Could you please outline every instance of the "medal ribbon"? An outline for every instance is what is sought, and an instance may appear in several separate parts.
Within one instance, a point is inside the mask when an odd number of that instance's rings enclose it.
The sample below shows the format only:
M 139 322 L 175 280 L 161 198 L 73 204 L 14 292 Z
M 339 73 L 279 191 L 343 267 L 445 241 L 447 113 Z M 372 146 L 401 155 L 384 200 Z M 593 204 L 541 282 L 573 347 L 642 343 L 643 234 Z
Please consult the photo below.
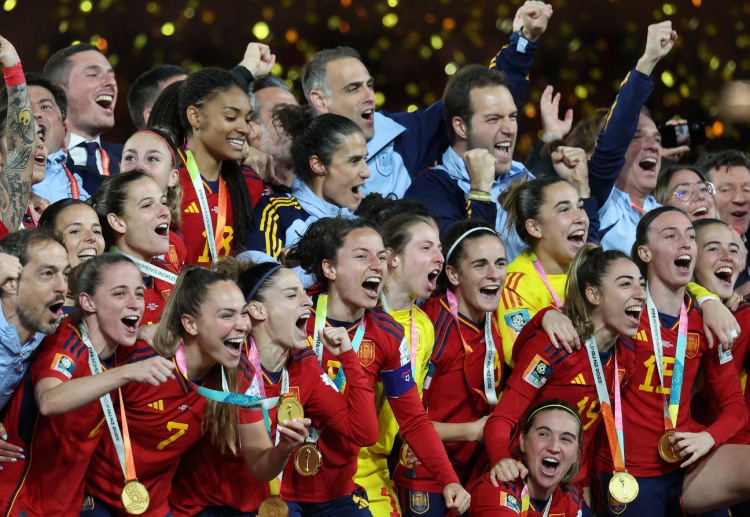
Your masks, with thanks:
M 213 262 L 216 262 L 218 258 L 217 248 L 221 246 L 226 222 L 227 202 L 227 186 L 222 176 L 219 177 L 219 194 L 216 233 L 214 233 L 213 224 L 206 194 L 202 179 L 192 152 L 190 149 L 186 149 L 184 160 L 192 183 L 197 195 L 204 224 L 209 251 Z
M 659 314 L 654 304 L 647 285 L 646 289 L 647 299 L 647 308 L 652 339 L 655 355 L 655 361 L 662 389 L 662 395 L 664 403 L 664 422 L 665 430 L 676 429 L 683 379 L 687 339 L 687 312 L 684 300 L 681 305 L 678 329 L 678 337 L 676 346 L 669 402 L 668 403 L 664 393 L 665 389 L 663 370 L 663 361 L 664 357 L 663 342 L 660 329 Z
M 325 327 L 327 315 L 328 294 L 322 292 L 318 297 L 315 310 L 316 310 L 313 348 L 322 368 L 323 349 L 323 345 L 319 338 L 319 331 Z M 352 348 L 357 354 L 365 333 L 365 320 L 363 315 L 360 321 L 352 341 Z M 335 379 L 334 383 L 339 391 L 343 391 L 343 387 L 345 383 L 346 377 L 343 366 L 340 366 Z
M 527 517 L 529 512 L 530 506 L 530 497 L 528 488 L 528 484 L 526 484 L 523 489 L 521 495 L 521 517 Z M 548 500 L 543 512 L 543 517 L 547 517 L 551 507 L 552 495 Z
M 78 182 L 73 174 L 65 165 L 66 164 L 61 164 L 69 182 L 70 182 L 71 191 L 71 195 L 72 199 L 80 199 L 80 190 Z
M 484 393 L 472 387 L 473 390 L 483 396 L 488 403 L 495 406 L 498 402 L 495 386 L 496 381 L 494 367 L 495 359 L 497 351 L 492 334 L 491 323 L 493 314 L 489 312 L 485 314 L 485 352 L 483 377 Z M 446 289 L 446 296 L 451 314 L 453 318 L 465 352 L 465 364 L 469 356 L 473 353 L 473 349 L 467 344 L 462 335 L 458 312 L 458 303 L 454 293 L 450 289 Z
M 109 392 L 99 398 L 103 411 L 117 454 L 125 479 L 125 484 L 137 480 L 136 472 L 122 394 L 120 388 L 118 388 L 120 403 L 120 412 L 122 424 L 122 433 L 117 420 L 115 411 Z M 98 356 L 88 336 L 85 324 L 80 324 L 81 339 L 87 348 L 88 354 L 89 366 L 93 375 L 101 374 L 103 370 Z
M 175 355 L 175 361 L 179 372 L 198 394 L 206 398 L 220 402 L 234 404 L 249 410 L 257 411 L 274 407 L 278 404 L 279 397 L 265 398 L 252 397 L 245 394 L 233 393 L 229 391 L 223 367 L 222 368 L 222 385 L 223 391 L 216 390 L 197 385 L 187 377 L 187 369 L 184 343 L 182 341 Z
M 584 344 L 588 355 L 597 393 L 601 407 L 601 412 L 604 422 L 616 473 L 625 471 L 623 424 L 620 394 L 620 381 L 616 353 L 613 349 L 615 374 L 614 378 L 614 395 L 615 399 L 614 416 L 610 399 L 596 341 L 592 335 Z
M 562 301 L 556 291 L 552 288 L 547 276 L 535 253 L 531 253 L 532 262 L 533 266 L 537 273 L 540 277 L 553 299 L 555 305 L 558 310 L 562 311 L 564 306 Z
M 135 263 L 141 272 L 164 281 L 173 285 L 175 284 L 178 276 L 177 275 L 155 265 L 132 256 L 112 246 L 112 251 L 125 256 Z

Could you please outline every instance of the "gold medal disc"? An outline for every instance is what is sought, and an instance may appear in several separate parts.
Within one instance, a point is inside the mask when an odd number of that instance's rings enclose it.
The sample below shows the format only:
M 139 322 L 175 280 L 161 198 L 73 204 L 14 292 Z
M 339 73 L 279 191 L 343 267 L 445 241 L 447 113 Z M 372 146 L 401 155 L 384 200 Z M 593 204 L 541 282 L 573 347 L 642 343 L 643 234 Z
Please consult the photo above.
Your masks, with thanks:
M 673 448 L 670 439 L 675 432 L 674 430 L 667 430 L 661 437 L 658 444 L 658 451 L 661 458 L 668 463 L 679 463 L 683 458 Z
M 284 502 L 279 496 L 270 496 L 261 503 L 257 513 L 258 517 L 288 517 L 289 513 L 287 505 Z
M 283 421 L 286 420 L 300 419 L 304 418 L 304 409 L 300 402 L 291 397 L 284 397 L 280 402 L 278 406 L 277 421 L 283 428 Z
M 147 511 L 150 502 L 150 498 L 147 490 L 145 486 L 136 480 L 131 480 L 126 482 L 121 495 L 121 499 L 125 510 L 132 515 L 140 515 Z
M 408 469 L 413 469 L 415 465 L 410 461 L 409 457 L 409 453 L 410 449 L 408 443 L 403 443 L 403 444 L 400 450 L 399 456 L 399 460 L 401 464 Z
M 303 476 L 310 476 L 314 475 L 319 471 L 322 461 L 322 455 L 315 445 L 311 443 L 307 443 L 300 447 L 295 455 L 294 462 L 295 468 L 298 473 Z
M 639 492 L 639 486 L 637 480 L 626 471 L 622 472 L 615 472 L 609 484 L 609 493 L 613 499 L 622 504 L 626 504 L 635 500 Z

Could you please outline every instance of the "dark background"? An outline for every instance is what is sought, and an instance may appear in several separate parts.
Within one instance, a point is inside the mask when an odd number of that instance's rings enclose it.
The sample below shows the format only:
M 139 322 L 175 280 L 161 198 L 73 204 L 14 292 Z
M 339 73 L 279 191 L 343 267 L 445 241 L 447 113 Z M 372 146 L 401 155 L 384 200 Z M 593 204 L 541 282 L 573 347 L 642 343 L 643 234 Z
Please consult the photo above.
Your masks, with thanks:
M 209 65 L 229 68 L 241 60 L 247 42 L 258 39 L 270 45 L 280 65 L 274 72 L 292 82 L 299 99 L 301 68 L 308 57 L 318 49 L 349 44 L 361 52 L 374 78 L 381 105 L 390 111 L 422 108 L 440 97 L 449 70 L 473 62 L 487 63 L 507 40 L 514 13 L 522 1 L 454 0 L 279 0 L 273 1 L 133 0 L 0 0 L 0 33 L 16 44 L 27 71 L 39 71 L 49 54 L 77 40 L 98 44 L 115 66 L 119 88 L 116 127 L 106 136 L 109 141 L 123 141 L 133 129 L 126 107 L 127 89 L 134 78 L 150 67 L 162 63 L 177 63 L 191 70 Z M 573 107 L 577 118 L 613 102 L 619 84 L 643 52 L 648 24 L 669 19 L 680 36 L 674 50 L 656 67 L 654 90 L 648 104 L 658 124 L 674 115 L 706 121 L 709 131 L 708 151 L 732 147 L 748 150 L 750 124 L 723 122 L 718 116 L 718 100 L 722 85 L 730 80 L 750 79 L 750 3 L 746 0 L 553 0 L 554 13 L 534 62 L 518 143 L 521 154 L 530 147 L 541 127 L 537 101 L 547 83 L 564 93 L 561 108 Z

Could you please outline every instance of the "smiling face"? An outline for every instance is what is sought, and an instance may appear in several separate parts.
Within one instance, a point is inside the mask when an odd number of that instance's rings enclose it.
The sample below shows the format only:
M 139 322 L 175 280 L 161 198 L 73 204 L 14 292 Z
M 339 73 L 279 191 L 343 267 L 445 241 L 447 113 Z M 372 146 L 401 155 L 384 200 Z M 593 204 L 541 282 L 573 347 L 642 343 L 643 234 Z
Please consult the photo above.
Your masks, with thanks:
M 444 261 L 441 249 L 439 231 L 435 225 L 421 222 L 408 228 L 411 237 L 401 253 L 389 258 L 389 264 L 393 261 L 397 262 L 397 268 L 389 270 L 389 278 L 400 283 L 405 284 L 411 299 L 427 299 L 435 289 L 438 275 L 442 269 Z
M 746 234 L 750 225 L 750 170 L 743 166 L 734 166 L 717 169 L 710 169 L 709 174 L 716 188 L 715 199 L 720 219 L 734 228 L 741 234 Z
M 651 194 L 656 186 L 658 173 L 661 162 L 661 136 L 653 120 L 641 113 L 638 123 L 636 132 L 626 152 L 624 166 L 616 184 L 619 188 L 633 197 L 645 197 Z
M 732 230 L 723 224 L 715 223 L 703 227 L 696 233 L 697 251 L 697 257 L 694 275 L 696 282 L 718 296 L 723 300 L 727 299 L 732 295 L 735 283 L 740 273 L 741 268 L 740 263 L 741 258 L 740 247 Z
M 201 312 L 198 316 L 182 315 L 182 322 L 185 329 L 197 344 L 202 356 L 209 361 L 230 368 L 238 366 L 240 359 L 242 346 L 250 330 L 250 323 L 244 298 L 240 289 L 233 281 L 221 281 L 212 284 L 207 291 L 205 300 L 201 305 Z
M 91 50 L 77 53 L 70 57 L 71 69 L 67 85 L 64 85 L 68 103 L 68 119 L 71 131 L 82 136 L 88 140 L 92 140 L 105 131 L 112 128 L 115 122 L 114 113 L 118 90 L 113 69 L 104 55 L 99 52 Z
M 465 129 L 468 150 L 479 148 L 484 148 L 498 160 L 496 167 L 496 175 L 505 174 L 511 170 L 511 163 L 518 129 L 517 118 L 517 109 L 510 91 L 504 85 L 471 89 L 470 98 L 472 113 L 471 121 Z
M 79 302 L 84 311 L 84 320 L 90 329 L 92 325 L 91 319 L 96 318 L 96 327 L 103 337 L 108 345 L 113 346 L 120 345 L 131 346 L 136 342 L 138 325 L 145 309 L 144 290 L 140 271 L 134 264 L 122 263 L 117 263 L 104 268 L 101 275 L 101 281 L 93 293 L 80 293 Z
M 644 280 L 638 268 L 630 259 L 621 258 L 612 263 L 607 273 L 603 276 L 599 287 L 588 286 L 586 290 L 587 299 L 594 305 L 593 318 L 597 327 L 597 321 L 609 329 L 611 335 L 634 336 L 638 330 L 641 314 L 645 306 L 646 297 Z
M 32 152 L 34 152 L 32 176 L 31 180 L 32 184 L 37 184 L 44 180 L 46 172 L 47 154 L 47 149 L 45 145 L 44 131 L 41 127 L 36 121 L 35 146 Z
M 313 105 L 321 113 L 331 113 L 346 117 L 355 122 L 361 128 L 365 138 L 369 141 L 374 135 L 374 122 L 375 96 L 372 77 L 362 62 L 352 57 L 347 57 L 332 61 L 326 65 L 326 73 L 331 91 L 330 96 L 320 90 L 313 90 L 310 95 Z
M 59 213 L 55 220 L 55 232 L 60 235 L 67 250 L 71 268 L 94 257 L 100 255 L 104 252 L 104 239 L 99 219 L 95 211 L 90 206 L 83 204 L 76 204 L 66 208 Z
M 121 172 L 128 172 L 140 168 L 151 176 L 165 193 L 169 187 L 176 186 L 178 179 L 178 169 L 174 166 L 172 154 L 167 144 L 155 134 L 145 131 L 140 131 L 132 135 L 126 142 L 123 149 L 122 160 L 120 168 Z
M 335 264 L 329 261 L 323 261 L 323 271 L 329 282 L 329 291 L 335 291 L 336 295 L 351 312 L 355 312 L 360 309 L 374 308 L 377 304 L 379 295 L 387 272 L 386 262 L 387 254 L 380 234 L 375 230 L 368 228 L 358 228 L 349 232 L 337 254 Z
M 362 133 L 357 132 L 346 136 L 343 143 L 333 156 L 329 164 L 325 165 L 314 156 L 310 158 L 312 170 L 317 174 L 322 174 L 322 181 L 317 177 L 313 179 L 312 190 L 320 197 L 337 206 L 346 208 L 355 211 L 363 199 L 359 189 L 364 185 L 366 179 L 370 177 L 370 172 L 365 160 L 367 153 L 366 143 Z
M 482 321 L 486 312 L 495 312 L 500 301 L 501 292 L 506 276 L 506 257 L 504 248 L 500 239 L 494 235 L 483 235 L 473 239 L 466 238 L 462 241 L 463 249 L 463 255 L 457 267 L 446 265 L 446 274 L 451 287 L 457 298 L 459 309 L 462 313 L 476 322 Z
M 528 232 L 536 241 L 533 248 L 542 263 L 553 262 L 563 271 L 567 270 L 576 253 L 586 242 L 589 223 L 588 217 L 583 207 L 583 202 L 577 190 L 567 182 L 559 182 L 548 186 L 544 192 L 544 202 L 540 207 L 538 219 L 526 221 L 526 227 Z
M 534 488 L 537 493 L 530 495 L 536 498 L 548 498 L 554 489 L 564 478 L 578 458 L 580 447 L 579 443 L 581 428 L 580 424 L 574 415 L 565 410 L 559 409 L 541 410 L 536 416 L 528 432 L 521 435 L 520 446 L 525 457 L 531 482 L 530 489 Z
M 693 221 L 700 219 L 717 217 L 716 206 L 709 186 L 694 172 L 690 170 L 679 170 L 673 174 L 667 186 L 667 197 L 664 204 L 668 206 L 673 206 L 686 212 Z
M 307 338 L 306 323 L 311 314 L 312 301 L 306 293 L 298 275 L 290 269 L 282 268 L 273 278 L 274 283 L 264 302 L 251 301 L 249 312 L 253 318 L 254 312 L 253 305 L 261 305 L 266 314 L 262 323 L 254 323 L 253 332 L 261 326 L 268 337 L 275 343 L 289 349 L 304 349 L 307 345 Z
M 188 118 L 194 131 L 190 138 L 191 144 L 197 143 L 204 148 L 217 160 L 241 160 L 243 147 L 249 131 L 250 109 L 249 99 L 246 94 L 241 88 L 234 86 L 225 91 L 218 92 L 200 107 L 192 106 L 188 108 Z
M 649 226 L 647 244 L 638 247 L 639 256 L 648 266 L 648 278 L 649 284 L 660 283 L 672 290 L 677 290 L 685 287 L 692 277 L 697 250 L 695 239 L 695 231 L 690 220 L 685 214 L 675 211 L 669 211 L 658 216 Z
M 46 149 L 49 154 L 59 151 L 63 145 L 67 129 L 64 123 L 62 113 L 54 98 L 53 94 L 47 89 L 41 86 L 29 85 L 28 90 L 29 95 L 32 105 L 32 110 L 37 122 L 42 128 L 44 133 Z
M 107 217 L 108 222 L 117 235 L 116 240 L 116 246 L 124 252 L 141 259 L 148 261 L 153 257 L 169 252 L 169 231 L 170 215 L 166 198 L 158 184 L 150 178 L 145 177 L 130 184 L 127 191 L 127 200 L 124 206 L 124 213 L 120 216 L 110 213 Z

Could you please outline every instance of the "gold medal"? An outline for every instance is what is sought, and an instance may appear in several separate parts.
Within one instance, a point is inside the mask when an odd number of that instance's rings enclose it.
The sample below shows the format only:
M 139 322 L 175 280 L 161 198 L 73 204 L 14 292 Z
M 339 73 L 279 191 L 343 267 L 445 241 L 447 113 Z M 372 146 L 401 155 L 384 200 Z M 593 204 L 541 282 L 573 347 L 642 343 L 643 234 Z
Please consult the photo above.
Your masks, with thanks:
M 410 461 L 409 457 L 409 453 L 410 449 L 408 443 L 403 443 L 403 444 L 400 450 L 399 456 L 399 460 L 401 464 L 408 469 L 413 469 L 415 465 Z
M 679 463 L 682 459 L 678 452 L 673 449 L 670 439 L 674 435 L 675 431 L 673 430 L 667 430 L 661 437 L 658 444 L 658 450 L 659 454 L 663 460 L 669 463 Z
M 289 513 L 288 508 L 284 502 L 279 496 L 270 496 L 263 501 L 260 506 L 257 513 L 258 517 L 288 517 Z
M 302 476 L 310 476 L 314 475 L 319 471 L 322 461 L 322 455 L 315 445 L 311 443 L 307 443 L 298 449 L 294 459 L 295 470 Z
M 278 406 L 277 419 L 278 425 L 283 426 L 283 421 L 286 420 L 300 419 L 304 418 L 304 411 L 303 407 L 299 401 L 292 397 L 283 397 Z
M 136 480 L 128 480 L 125 485 L 122 492 L 121 497 L 124 509 L 131 515 L 141 515 L 147 510 L 150 502 L 150 498 L 147 490 L 145 486 Z
M 626 504 L 635 500 L 639 492 L 639 486 L 637 480 L 626 471 L 622 472 L 614 472 L 609 484 L 609 493 L 614 500 L 622 504 Z

